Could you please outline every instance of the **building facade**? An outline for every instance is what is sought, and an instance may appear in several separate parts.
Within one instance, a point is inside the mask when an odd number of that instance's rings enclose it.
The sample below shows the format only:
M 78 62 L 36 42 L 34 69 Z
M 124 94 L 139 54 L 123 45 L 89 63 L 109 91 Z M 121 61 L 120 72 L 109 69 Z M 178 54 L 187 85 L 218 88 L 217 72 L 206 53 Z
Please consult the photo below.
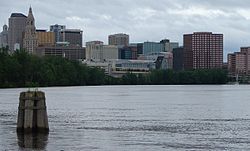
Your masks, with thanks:
M 12 52 L 16 50 L 15 46 L 19 46 L 19 49 L 23 47 L 23 34 L 25 30 L 27 18 L 28 17 L 20 13 L 12 13 L 9 19 L 8 39 L 8 41 L 9 50 Z
M 239 75 L 240 76 L 249 76 L 250 74 L 250 47 L 242 47 L 240 52 L 236 52 L 231 54 L 228 54 L 228 70 L 230 75 L 233 76 Z
M 129 72 L 131 73 L 138 74 L 149 73 L 150 71 L 151 70 L 156 69 L 156 66 L 154 61 L 150 60 L 117 60 L 113 62 L 112 67 L 112 75 L 117 76 L 117 75 L 121 75 L 121 76 Z
M 184 35 L 184 68 L 187 69 L 205 69 L 222 68 L 223 64 L 223 35 L 221 34 L 214 34 L 210 32 L 196 32 L 198 33 L 188 34 Z
M 36 30 L 36 32 L 38 40 L 38 46 L 51 46 L 55 45 L 55 33 L 53 32 L 48 32 L 45 30 Z
M 33 54 L 38 46 L 38 39 L 36 33 L 35 20 L 32 12 L 32 8 L 30 6 L 29 13 L 27 19 L 24 35 L 23 43 L 23 47 L 25 50 L 31 54 Z
M 119 48 L 119 59 L 135 60 L 137 60 L 137 46 L 125 46 L 121 48 Z
M 119 34 L 109 35 L 108 40 L 108 44 L 111 45 L 115 45 L 119 47 L 128 46 L 129 44 L 129 35 L 120 33 Z
M 60 42 L 60 33 L 61 31 L 66 29 L 66 26 L 65 25 L 61 25 L 55 24 L 56 25 L 51 25 L 50 27 L 50 31 L 53 32 L 54 32 L 55 36 L 55 42 Z
M 91 41 L 86 43 L 86 61 L 91 62 L 105 62 L 105 61 L 118 59 L 118 46 L 110 45 L 104 45 L 104 43 L 100 41 Z
M 5 25 L 3 26 L 3 30 L 0 34 L 0 48 L 5 47 L 9 46 L 8 45 L 8 27 L 9 26 Z
M 178 47 L 180 48 L 174 48 L 173 51 L 173 69 L 176 71 L 180 71 L 184 69 L 184 61 L 183 63 L 184 57 L 183 47 Z
M 59 37 L 60 42 L 68 42 L 70 46 L 75 46 L 82 47 L 82 43 L 83 39 L 82 40 L 83 35 L 83 31 L 79 29 L 63 29 L 65 30 L 61 30 L 60 33 L 60 39 Z
M 85 48 L 78 47 L 74 47 L 68 46 L 70 47 L 60 46 L 49 46 L 51 47 L 46 46 L 44 47 L 38 47 L 35 52 L 36 55 L 41 57 L 44 56 L 56 56 L 65 58 L 69 60 L 74 60 L 81 61 L 85 59 Z
M 170 42 L 170 53 L 171 51 L 172 53 L 175 48 L 179 48 L 179 43 L 177 42 Z M 167 52 L 168 52 L 168 51 L 167 50 Z
M 151 55 L 149 54 L 164 52 L 165 47 L 163 43 L 155 42 L 144 42 L 143 45 L 143 55 Z
M 138 43 L 137 46 L 137 51 L 138 55 L 142 55 L 143 53 L 143 43 Z
M 246 70 L 246 74 L 249 75 L 250 75 L 250 47 L 243 47 L 242 46 L 241 51 L 245 56 L 245 60 Z
M 105 44 L 101 41 L 89 41 L 91 42 L 86 42 L 86 61 L 94 61 L 98 62 L 98 61 L 100 62 L 103 50 L 103 44 Z
M 168 39 L 164 39 L 159 42 L 162 44 L 163 44 L 163 51 L 166 52 L 173 52 L 174 47 L 175 48 L 178 48 L 179 47 L 179 43 L 177 42 L 170 42 L 170 40 Z
M 103 47 L 103 51 L 102 55 L 103 53 L 102 59 L 103 61 L 114 60 L 118 59 L 118 47 L 113 45 L 104 45 Z

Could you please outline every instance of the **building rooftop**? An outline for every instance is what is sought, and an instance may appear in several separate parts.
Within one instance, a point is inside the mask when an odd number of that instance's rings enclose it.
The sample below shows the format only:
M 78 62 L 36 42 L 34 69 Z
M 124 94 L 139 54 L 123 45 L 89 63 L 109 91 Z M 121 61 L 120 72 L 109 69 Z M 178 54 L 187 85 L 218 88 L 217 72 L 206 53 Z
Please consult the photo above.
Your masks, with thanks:
M 212 34 L 212 32 L 195 32 L 192 34 Z
M 84 32 L 82 30 L 78 29 L 65 29 L 61 30 L 61 32 Z
M 54 25 L 50 25 L 50 27 L 57 27 L 61 26 L 66 27 L 66 25 L 60 25 L 56 24 Z
M 36 32 L 47 32 L 47 30 L 43 29 L 37 29 Z
M 86 42 L 86 45 L 92 44 L 93 45 L 103 45 L 104 43 L 104 42 L 96 40 L 97 41 L 92 41 Z
M 116 36 L 130 36 L 128 34 L 122 33 L 119 33 L 115 34 L 109 35 L 109 37 Z
M 13 13 L 12 12 L 11 17 L 23 17 L 27 18 L 28 17 L 21 13 Z

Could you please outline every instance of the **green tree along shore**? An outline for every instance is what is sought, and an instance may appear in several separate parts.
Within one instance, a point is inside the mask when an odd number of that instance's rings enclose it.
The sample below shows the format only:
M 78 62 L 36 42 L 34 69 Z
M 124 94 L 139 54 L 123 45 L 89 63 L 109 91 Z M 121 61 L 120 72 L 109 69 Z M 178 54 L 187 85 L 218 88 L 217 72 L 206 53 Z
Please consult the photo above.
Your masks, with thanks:
M 42 58 L 28 54 L 23 50 L 18 51 L 11 55 L 7 54 L 7 49 L 2 48 L 4 49 L 0 49 L 0 87 L 3 88 L 26 87 L 36 87 L 59 86 L 73 86 L 96 85 L 154 85 L 177 84 L 224 84 L 228 82 L 227 73 L 226 71 L 217 69 L 211 70 L 203 70 L 185 71 L 175 72 L 172 70 L 154 70 L 147 74 L 143 74 L 135 75 L 137 74 L 128 73 L 121 78 L 115 78 L 105 75 L 103 70 L 96 68 L 88 67 L 76 61 L 70 61 L 66 59 L 59 57 L 42 57 Z

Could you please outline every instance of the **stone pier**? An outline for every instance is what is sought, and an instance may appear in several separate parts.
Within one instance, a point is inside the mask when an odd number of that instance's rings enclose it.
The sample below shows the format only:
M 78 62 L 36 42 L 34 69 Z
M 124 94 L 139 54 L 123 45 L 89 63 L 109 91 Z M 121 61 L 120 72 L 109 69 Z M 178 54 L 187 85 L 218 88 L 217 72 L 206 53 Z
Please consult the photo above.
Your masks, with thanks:
M 23 92 L 20 94 L 19 103 L 18 113 L 17 126 L 17 132 L 22 133 L 48 133 L 49 131 L 48 119 L 46 107 L 45 97 L 45 93 L 40 91 L 26 91 L 28 92 Z

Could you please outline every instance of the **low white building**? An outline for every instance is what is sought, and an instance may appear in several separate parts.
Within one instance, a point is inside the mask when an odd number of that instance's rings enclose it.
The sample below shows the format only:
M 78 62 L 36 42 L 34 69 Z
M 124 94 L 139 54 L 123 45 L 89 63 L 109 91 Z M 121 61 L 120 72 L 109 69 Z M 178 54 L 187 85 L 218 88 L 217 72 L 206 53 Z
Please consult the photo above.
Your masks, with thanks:
M 148 55 L 141 55 L 137 58 L 140 60 L 150 60 L 155 62 L 156 64 L 156 68 L 163 69 L 173 69 L 173 53 L 171 52 L 161 52 L 157 53 L 152 53 Z
M 110 60 L 118 59 L 118 48 L 117 46 L 109 45 L 103 45 L 105 44 L 101 41 L 91 41 L 86 43 L 86 61 L 89 62 L 104 62 Z
M 97 67 L 103 69 L 104 69 L 105 73 L 108 75 L 115 77 L 121 77 L 128 72 L 136 74 L 146 74 L 150 72 L 151 70 L 156 69 L 156 64 L 154 61 L 150 60 L 129 60 L 115 59 L 117 60 L 112 60 L 101 62 L 86 61 L 82 63 L 84 63 L 88 66 L 93 67 Z
M 102 59 L 102 60 L 106 61 L 107 60 L 111 60 L 118 59 L 119 53 L 118 55 L 119 50 L 118 52 L 118 47 L 113 45 L 103 45 L 103 51 L 102 56 L 103 54 Z

